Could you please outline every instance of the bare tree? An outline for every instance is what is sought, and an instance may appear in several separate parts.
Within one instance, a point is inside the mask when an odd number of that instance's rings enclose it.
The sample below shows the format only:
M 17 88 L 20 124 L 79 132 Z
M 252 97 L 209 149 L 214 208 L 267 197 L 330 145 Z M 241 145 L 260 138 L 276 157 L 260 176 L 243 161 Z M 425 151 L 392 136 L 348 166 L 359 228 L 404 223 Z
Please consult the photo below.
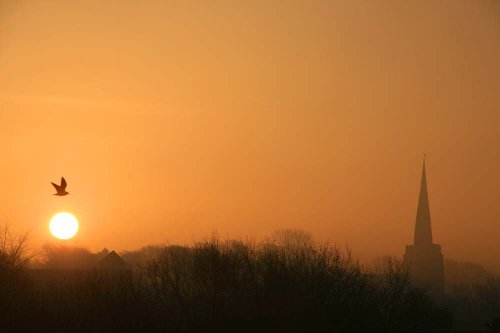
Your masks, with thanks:
M 18 235 L 13 234 L 6 225 L 0 228 L 0 318 L 0 323 L 2 320 L 6 321 L 12 317 L 12 313 L 16 313 L 15 308 L 18 301 L 25 289 L 26 281 L 23 276 L 24 269 L 31 257 L 27 242 L 28 237 L 27 233 Z

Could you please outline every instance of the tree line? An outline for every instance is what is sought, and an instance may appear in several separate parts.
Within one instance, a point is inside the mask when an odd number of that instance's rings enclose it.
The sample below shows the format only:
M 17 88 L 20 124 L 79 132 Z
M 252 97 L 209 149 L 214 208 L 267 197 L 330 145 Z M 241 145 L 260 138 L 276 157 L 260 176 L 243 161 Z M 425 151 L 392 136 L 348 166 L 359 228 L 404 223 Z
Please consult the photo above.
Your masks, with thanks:
M 52 246 L 46 246 L 37 260 L 26 252 L 26 237 L 12 237 L 7 231 L 0 239 L 0 331 L 103 332 L 295 332 L 445 332 L 453 329 L 453 314 L 446 304 L 429 296 L 426 292 L 411 285 L 406 265 L 391 257 L 373 269 L 354 260 L 350 252 L 327 244 L 317 245 L 307 233 L 295 230 L 278 231 L 268 240 L 258 243 L 250 241 L 222 240 L 215 236 L 186 246 L 168 245 L 150 246 L 138 251 L 122 253 L 122 257 L 131 264 L 130 270 L 106 271 L 95 269 L 95 262 L 107 254 L 107 250 L 94 253 L 80 249 Z M 36 273 L 50 269 L 56 273 L 45 275 Z

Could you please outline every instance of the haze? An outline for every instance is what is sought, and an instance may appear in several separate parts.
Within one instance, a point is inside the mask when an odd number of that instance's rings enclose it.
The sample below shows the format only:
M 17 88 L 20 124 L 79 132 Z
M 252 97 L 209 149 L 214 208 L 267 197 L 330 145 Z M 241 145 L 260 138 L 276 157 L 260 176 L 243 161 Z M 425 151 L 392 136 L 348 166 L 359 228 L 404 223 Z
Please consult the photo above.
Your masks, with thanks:
M 47 228 L 50 217 L 58 211 L 72 211 L 80 220 L 80 232 L 72 243 L 91 248 L 134 249 L 147 244 L 163 242 L 184 243 L 218 232 L 221 237 L 262 239 L 277 229 L 296 228 L 310 232 L 317 239 L 351 247 L 363 259 L 387 254 L 401 256 L 405 245 L 412 243 L 423 153 L 427 154 L 428 183 L 434 238 L 447 258 L 475 261 L 500 270 L 497 258 L 500 238 L 500 206 L 498 202 L 500 159 L 500 4 L 496 1 L 251 1 L 16 1 L 0 0 L 0 174 L 2 178 L 0 222 L 29 233 L 33 242 L 42 243 L 52 239 Z M 51 181 L 58 182 L 62 175 L 68 180 L 69 197 L 52 197 Z

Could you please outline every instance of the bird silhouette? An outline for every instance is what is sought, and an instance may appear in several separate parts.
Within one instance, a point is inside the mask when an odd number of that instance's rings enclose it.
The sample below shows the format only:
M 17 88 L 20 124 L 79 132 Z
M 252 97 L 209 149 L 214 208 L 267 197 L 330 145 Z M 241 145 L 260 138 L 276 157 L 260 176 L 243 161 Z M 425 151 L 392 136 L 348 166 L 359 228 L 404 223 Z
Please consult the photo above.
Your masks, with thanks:
M 59 196 L 64 196 L 68 194 L 69 194 L 66 190 L 67 184 L 66 179 L 65 181 L 64 177 L 61 177 L 61 185 L 58 185 L 52 182 L 50 183 L 53 185 L 57 192 L 57 193 L 53 194 Z

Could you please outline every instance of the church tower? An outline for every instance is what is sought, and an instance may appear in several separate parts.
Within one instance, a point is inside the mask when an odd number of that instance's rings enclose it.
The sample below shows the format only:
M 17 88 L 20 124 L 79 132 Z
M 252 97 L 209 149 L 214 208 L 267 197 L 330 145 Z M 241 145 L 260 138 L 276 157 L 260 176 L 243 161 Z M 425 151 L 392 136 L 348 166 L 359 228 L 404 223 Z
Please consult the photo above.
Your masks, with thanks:
M 443 256 L 441 252 L 441 246 L 433 243 L 432 236 L 431 221 L 426 178 L 425 158 L 423 164 L 422 176 L 415 227 L 414 240 L 414 244 L 406 246 L 406 251 L 404 257 L 405 263 L 409 265 L 410 271 L 410 278 L 413 284 L 416 286 L 428 289 L 435 294 L 440 294 L 444 293 L 444 271 Z

